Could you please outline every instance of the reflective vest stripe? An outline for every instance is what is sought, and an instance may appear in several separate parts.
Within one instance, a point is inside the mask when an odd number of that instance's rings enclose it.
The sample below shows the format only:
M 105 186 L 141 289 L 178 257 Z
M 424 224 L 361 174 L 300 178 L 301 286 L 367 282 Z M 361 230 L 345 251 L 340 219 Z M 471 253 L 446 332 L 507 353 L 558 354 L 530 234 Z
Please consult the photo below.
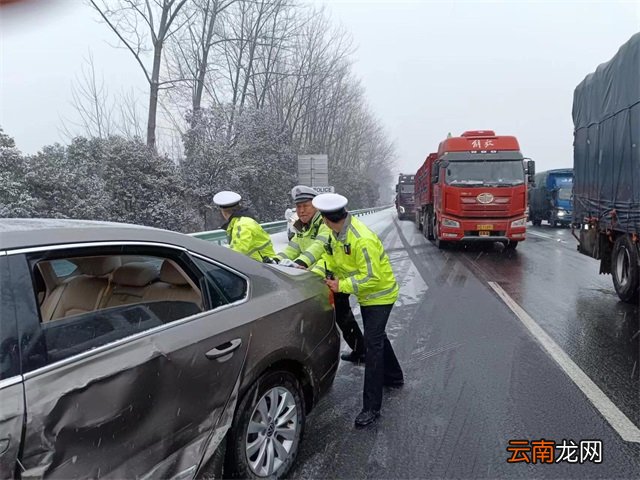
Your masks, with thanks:
M 379 292 L 373 293 L 367 296 L 366 299 L 373 299 L 381 297 L 391 293 L 397 288 L 397 284 L 398 283 L 394 282 L 394 285 L 390 288 Z
M 309 252 L 307 251 L 304 252 L 301 252 L 303 253 L 299 256 L 304 256 L 308 259 L 309 259 L 311 263 L 308 264 L 311 265 L 317 262 L 316 258 Z
M 368 252 L 366 248 L 362 249 L 364 255 L 367 267 L 367 275 L 363 278 L 359 280 L 356 280 L 356 283 L 361 284 L 365 283 L 369 281 L 373 275 L 373 271 L 371 261 Z
M 261 250 L 269 246 L 270 242 L 270 240 L 264 243 L 264 244 L 249 251 L 247 254 L 249 256 L 256 252 Z

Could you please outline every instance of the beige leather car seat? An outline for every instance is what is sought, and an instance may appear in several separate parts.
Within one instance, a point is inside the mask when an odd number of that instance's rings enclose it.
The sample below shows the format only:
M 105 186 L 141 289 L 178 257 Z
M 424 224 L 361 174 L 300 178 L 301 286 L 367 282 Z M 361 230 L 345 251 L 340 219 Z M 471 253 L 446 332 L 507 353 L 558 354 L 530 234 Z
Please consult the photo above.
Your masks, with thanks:
M 111 287 L 100 307 L 105 308 L 143 302 L 145 288 L 158 278 L 158 272 L 157 267 L 145 262 L 131 262 L 118 267 L 113 273 Z
M 145 301 L 154 301 L 165 300 L 184 301 L 193 303 L 202 308 L 201 294 L 194 290 L 183 273 L 169 260 L 165 260 L 162 265 L 159 277 L 159 281 L 150 285 L 145 289 L 143 297 Z
M 103 257 L 81 257 L 69 260 L 77 265 L 80 275 L 76 275 L 66 280 L 55 288 L 44 301 L 41 308 L 42 321 L 45 322 L 92 311 L 99 308 L 109 290 L 110 282 L 109 274 L 120 266 L 120 258 L 111 256 Z

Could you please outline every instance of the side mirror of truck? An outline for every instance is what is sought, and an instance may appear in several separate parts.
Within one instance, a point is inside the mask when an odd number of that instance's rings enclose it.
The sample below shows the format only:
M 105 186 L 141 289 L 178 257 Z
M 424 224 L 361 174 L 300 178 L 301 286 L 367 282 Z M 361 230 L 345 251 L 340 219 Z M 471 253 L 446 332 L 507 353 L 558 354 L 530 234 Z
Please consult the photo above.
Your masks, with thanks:
M 432 165 L 431 178 L 431 183 L 434 184 L 438 183 L 439 179 L 439 164 L 434 164 Z
M 524 159 L 525 163 L 525 173 L 528 175 L 529 183 L 533 183 L 534 182 L 535 170 L 535 161 L 531 159 L 527 158 Z

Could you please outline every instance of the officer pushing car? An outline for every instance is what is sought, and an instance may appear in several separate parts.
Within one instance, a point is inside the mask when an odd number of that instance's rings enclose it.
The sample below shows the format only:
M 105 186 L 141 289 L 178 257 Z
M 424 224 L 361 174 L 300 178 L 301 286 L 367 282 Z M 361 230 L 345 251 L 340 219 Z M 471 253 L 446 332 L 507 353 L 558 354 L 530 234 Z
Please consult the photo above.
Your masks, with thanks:
M 323 221 L 321 214 L 313 205 L 312 201 L 318 194 L 314 189 L 303 185 L 297 185 L 291 191 L 291 196 L 295 204 L 297 219 L 293 225 L 294 233 L 287 246 L 277 255 L 280 265 L 299 266 L 305 268 L 312 268 L 324 253 L 326 244 L 329 239 L 330 231 Z
M 320 212 L 331 233 L 323 260 L 334 278 L 326 278 L 325 283 L 337 295 L 346 295 L 348 309 L 348 295 L 355 295 L 360 305 L 364 330 L 364 336 L 354 320 L 356 330 L 352 335 L 356 338 L 364 340 L 365 372 L 363 395 L 363 408 L 355 420 L 355 427 L 364 427 L 376 421 L 379 416 L 382 402 L 383 386 L 399 388 L 404 384 L 403 372 L 385 331 L 386 325 L 393 306 L 398 296 L 399 287 L 395 279 L 389 259 L 379 238 L 368 228 L 346 210 L 347 200 L 344 196 L 336 194 L 319 194 L 311 202 Z M 360 355 L 357 344 L 352 353 Z
M 270 236 L 248 212 L 241 204 L 242 197 L 238 193 L 230 191 L 222 191 L 213 196 L 213 203 L 220 208 L 221 213 L 225 220 L 225 224 L 221 227 L 227 232 L 228 242 L 231 249 L 261 262 L 270 261 L 276 256 Z

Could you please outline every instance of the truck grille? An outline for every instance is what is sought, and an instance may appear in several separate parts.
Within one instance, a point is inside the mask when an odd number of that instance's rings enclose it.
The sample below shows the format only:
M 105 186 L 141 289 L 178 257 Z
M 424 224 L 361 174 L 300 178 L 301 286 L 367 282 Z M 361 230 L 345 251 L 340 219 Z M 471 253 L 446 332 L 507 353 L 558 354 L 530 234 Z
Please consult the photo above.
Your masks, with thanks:
M 510 211 L 511 197 L 495 197 L 492 203 L 488 204 L 482 204 L 474 197 L 463 197 L 461 200 L 461 208 L 463 216 L 475 218 L 500 217 L 506 217 L 510 215 Z

